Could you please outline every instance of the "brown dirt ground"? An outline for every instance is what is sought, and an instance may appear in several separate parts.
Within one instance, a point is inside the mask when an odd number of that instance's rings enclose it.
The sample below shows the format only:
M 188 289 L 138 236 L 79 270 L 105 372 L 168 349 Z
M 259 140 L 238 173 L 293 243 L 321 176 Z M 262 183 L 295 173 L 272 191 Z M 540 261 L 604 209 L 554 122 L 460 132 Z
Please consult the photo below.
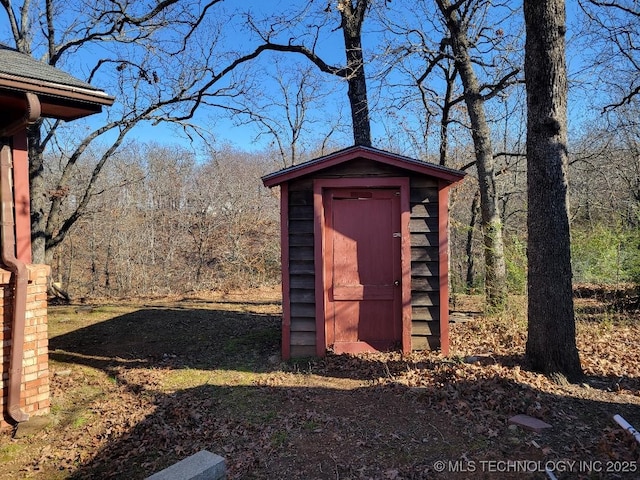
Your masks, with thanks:
M 279 289 L 265 289 L 216 295 L 50 307 L 50 341 L 52 408 L 48 427 L 25 438 L 11 438 L 11 432 L 0 433 L 0 478 L 79 479 L 142 479 L 203 448 L 226 457 L 230 479 L 341 479 L 550 478 L 543 469 L 553 467 L 557 479 L 597 479 L 640 478 L 640 446 L 611 419 L 617 413 L 640 428 L 640 320 L 636 290 L 577 289 L 578 341 L 585 377 L 580 385 L 559 386 L 523 365 L 526 330 L 523 299 L 513 298 L 508 312 L 499 317 L 483 317 L 477 297 L 454 297 L 455 321 L 451 326 L 452 354 L 447 359 L 436 353 L 416 353 L 404 357 L 396 353 L 328 357 L 284 363 L 279 361 Z M 509 425 L 509 417 L 522 413 L 537 417 L 553 426 L 540 434 Z

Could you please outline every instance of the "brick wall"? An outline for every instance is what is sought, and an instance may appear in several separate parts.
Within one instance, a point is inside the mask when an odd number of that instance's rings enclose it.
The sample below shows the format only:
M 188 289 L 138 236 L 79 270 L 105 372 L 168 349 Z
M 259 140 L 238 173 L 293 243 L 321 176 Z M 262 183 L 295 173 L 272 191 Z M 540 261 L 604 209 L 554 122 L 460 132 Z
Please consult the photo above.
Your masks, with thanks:
M 48 414 L 50 410 L 49 385 L 48 351 L 47 312 L 47 279 L 50 272 L 50 267 L 46 265 L 28 265 L 29 277 L 27 296 L 24 349 L 23 358 L 23 370 L 21 386 L 21 409 L 30 416 Z M 0 388 L 2 395 L 0 402 L 3 414 L 0 418 L 0 428 L 8 427 L 5 405 L 7 400 L 10 350 L 11 346 L 12 306 L 13 288 L 10 283 L 11 273 L 0 268 L 0 318 L 2 322 L 2 328 L 0 332 L 0 341 L 2 345 L 2 374 L 0 382 Z

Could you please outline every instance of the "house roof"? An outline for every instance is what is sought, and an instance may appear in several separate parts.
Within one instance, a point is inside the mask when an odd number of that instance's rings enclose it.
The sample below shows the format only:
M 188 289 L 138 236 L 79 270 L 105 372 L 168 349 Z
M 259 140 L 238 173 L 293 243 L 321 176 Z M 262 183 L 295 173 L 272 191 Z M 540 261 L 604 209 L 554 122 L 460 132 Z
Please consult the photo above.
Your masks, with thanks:
M 41 105 L 42 116 L 67 120 L 78 118 L 101 111 L 102 106 L 112 105 L 115 99 L 103 91 L 84 82 L 63 71 L 44 63 L 5 45 L 0 44 L 0 105 L 6 110 L 23 110 L 26 104 L 24 93 L 32 93 L 37 95 Z
M 273 187 L 300 177 L 311 174 L 342 163 L 361 158 L 404 169 L 414 173 L 435 177 L 450 183 L 455 183 L 463 179 L 465 172 L 431 163 L 425 162 L 408 157 L 370 147 L 360 146 L 351 146 L 337 152 L 277 171 L 262 177 L 264 185 L 268 187 Z

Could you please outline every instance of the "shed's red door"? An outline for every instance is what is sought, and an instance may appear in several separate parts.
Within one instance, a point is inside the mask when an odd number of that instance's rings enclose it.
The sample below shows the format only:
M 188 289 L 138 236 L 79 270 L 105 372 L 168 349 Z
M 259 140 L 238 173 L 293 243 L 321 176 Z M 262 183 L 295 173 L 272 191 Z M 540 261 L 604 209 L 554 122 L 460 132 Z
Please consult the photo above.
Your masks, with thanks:
M 359 189 L 338 188 L 325 191 L 325 269 L 328 289 L 325 325 L 327 346 L 339 353 L 378 350 L 386 350 L 400 346 L 402 341 L 401 272 L 400 189 Z

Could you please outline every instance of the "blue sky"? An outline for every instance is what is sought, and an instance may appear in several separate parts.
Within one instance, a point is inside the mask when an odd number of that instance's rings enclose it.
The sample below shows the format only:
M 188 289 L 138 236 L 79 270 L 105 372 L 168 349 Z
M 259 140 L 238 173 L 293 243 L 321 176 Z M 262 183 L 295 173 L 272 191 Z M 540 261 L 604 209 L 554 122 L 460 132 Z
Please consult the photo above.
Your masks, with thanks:
M 217 143 L 231 143 L 248 150 L 259 150 L 269 143 L 267 136 L 262 136 L 260 142 L 254 143 L 259 129 L 254 125 L 240 125 L 225 116 L 222 111 L 212 108 L 198 113 L 197 121 L 213 129 Z M 164 125 L 154 126 L 143 124 L 135 130 L 135 138 L 144 142 L 183 143 L 185 138 L 178 135 L 175 128 Z M 328 63 L 341 64 L 345 61 L 341 32 L 335 23 L 333 31 L 327 30 L 327 34 L 317 46 L 317 50 Z M 336 86 L 336 93 L 323 99 L 323 104 L 313 108 L 324 110 L 326 117 L 341 106 L 345 115 L 345 120 L 349 121 L 348 104 L 343 81 L 324 73 L 321 77 L 328 85 Z M 264 11 L 267 4 L 269 10 L 279 12 L 293 3 L 283 0 L 268 2 L 257 0 L 251 0 L 242 2 L 232 1 L 224 3 L 232 10 L 239 4 L 244 8 L 250 8 L 257 15 Z M 377 28 L 374 22 L 368 20 L 365 24 L 364 43 L 365 55 L 370 56 L 376 49 L 375 43 L 379 41 L 380 35 L 372 29 Z M 583 95 L 579 93 L 572 97 L 572 121 L 575 127 L 580 121 L 579 113 L 583 110 Z M 373 137 L 383 138 L 385 134 L 381 113 L 373 111 L 372 116 Z M 245 33 L 236 25 L 235 35 L 230 36 L 225 40 L 236 44 L 235 47 L 249 48 Z M 567 6 L 570 35 L 573 22 L 577 16 L 577 1 L 569 0 Z M 268 54 L 254 64 L 268 70 L 277 54 Z M 569 67 L 577 69 L 581 57 L 570 49 L 568 53 Z M 260 87 L 265 91 L 274 91 L 274 87 L 264 76 L 265 80 Z M 4 15 L 0 15 L 0 28 L 7 32 L 8 26 Z M 97 116 L 87 122 L 96 126 L 103 119 Z M 349 142 L 351 138 L 338 135 L 335 140 L 342 142 Z M 294 56 L 281 54 L 282 61 L 293 61 Z M 370 101 L 375 102 L 374 89 L 370 86 Z M 306 61 L 295 55 L 298 65 Z M 230 16 L 229 23 L 242 19 Z M 117 92 L 107 91 L 117 97 Z M 83 78 L 83 74 L 76 74 L 79 78 Z M 71 68 L 68 72 L 74 74 Z

